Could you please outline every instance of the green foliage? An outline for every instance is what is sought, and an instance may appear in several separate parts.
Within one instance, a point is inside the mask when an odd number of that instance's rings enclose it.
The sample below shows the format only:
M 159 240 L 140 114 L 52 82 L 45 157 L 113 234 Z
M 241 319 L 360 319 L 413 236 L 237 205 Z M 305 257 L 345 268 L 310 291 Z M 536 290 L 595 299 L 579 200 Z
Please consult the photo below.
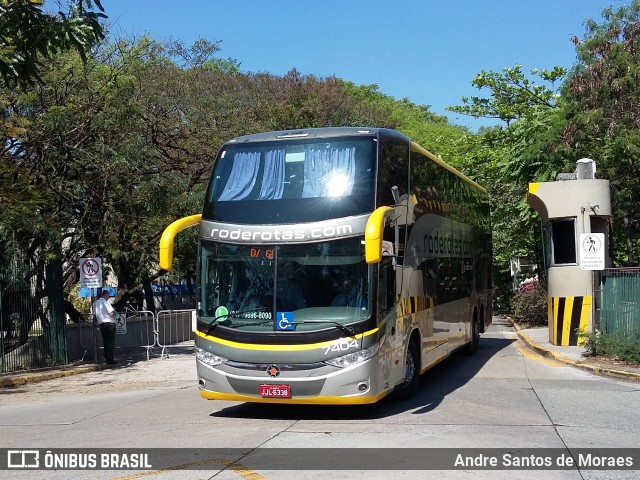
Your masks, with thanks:
M 479 89 L 488 92 L 486 97 L 462 98 L 463 105 L 447 108 L 452 111 L 476 117 L 496 118 L 504 121 L 506 125 L 483 129 L 476 135 L 468 134 L 459 141 L 467 146 L 460 170 L 488 188 L 491 196 L 491 215 L 493 231 L 493 257 L 494 296 L 497 308 L 509 308 L 512 291 L 510 271 L 510 261 L 512 256 L 526 256 L 536 260 L 539 272 L 543 270 L 540 228 L 537 215 L 525 202 L 525 192 L 529 182 L 553 180 L 558 172 L 565 171 L 571 154 L 556 141 L 562 133 L 565 123 L 565 106 L 558 84 L 567 73 L 561 66 L 548 70 L 531 69 L 529 76 L 524 74 L 522 65 L 516 65 L 501 72 L 482 71 L 471 83 Z
M 65 258 L 70 269 L 66 274 L 68 289 L 77 277 L 77 258 L 88 255 L 101 256 L 117 275 L 122 302 L 158 273 L 154 267 L 158 240 L 163 228 L 173 219 L 200 210 L 202 189 L 197 190 L 209 168 L 216 145 L 202 137 L 208 132 L 200 129 L 200 97 L 192 88 L 187 72 L 183 73 L 169 60 L 167 51 L 154 42 L 143 39 L 137 43 L 122 42 L 102 48 L 84 64 L 76 54 L 59 55 L 42 70 L 43 83 L 29 88 L 23 93 L 18 90 L 6 90 L 16 116 L 27 119 L 29 128 L 8 139 L 7 144 L 13 146 L 3 150 L 0 172 L 11 173 L 15 185 L 23 190 L 12 196 L 1 194 L 7 201 L 2 207 L 12 214 L 2 218 L 29 249 L 41 256 L 44 250 Z M 24 191 L 37 192 L 34 201 L 27 201 Z M 32 214 L 36 200 L 39 215 Z M 208 46 L 198 45 L 204 52 Z M 60 249 L 65 238 L 65 250 Z
M 548 321 L 547 294 L 546 288 L 543 285 L 537 278 L 526 280 L 519 288 L 512 300 L 513 313 L 518 322 L 537 325 L 547 325 Z
M 345 88 L 347 93 L 362 104 L 367 105 L 372 109 L 377 109 L 384 116 L 382 122 L 369 124 L 374 126 L 393 128 L 403 133 L 433 153 L 440 156 L 448 163 L 457 168 L 461 168 L 468 153 L 468 145 L 461 140 L 469 133 L 466 128 L 450 124 L 445 117 L 437 115 L 430 111 L 428 105 L 417 105 L 407 99 L 397 100 L 380 92 L 377 85 L 355 85 L 347 81 Z
M 81 313 L 91 313 L 91 302 L 90 298 L 84 297 L 79 297 L 79 284 L 74 286 L 71 292 L 69 292 L 68 299 L 76 310 Z
M 92 44 L 104 37 L 103 29 L 98 20 L 107 17 L 102 13 L 93 11 L 94 4 L 103 13 L 104 10 L 99 0 L 76 0 L 70 12 L 60 12 L 56 15 L 42 12 L 43 1 L 35 0 L 0 0 L 0 76 L 4 85 L 11 87 L 29 84 L 39 79 L 42 60 L 50 58 L 61 51 L 75 49 L 84 59 Z
M 26 87 L 41 79 L 42 60 L 51 58 L 64 50 L 75 50 L 84 60 L 91 46 L 104 36 L 99 20 L 107 17 L 103 14 L 92 11 L 94 6 L 103 11 L 100 0 L 77 0 L 69 12 L 60 12 L 56 15 L 42 12 L 42 0 L 0 0 L 0 77 L 0 88 Z M 18 221 L 46 202 L 46 193 L 28 181 L 14 163 L 2 161 L 0 165 L 0 216 L 8 221 Z M 29 119 L 19 113 L 21 98 L 10 96 L 0 89 L 0 137 L 3 141 L 0 145 L 0 159 L 8 152 L 19 148 L 21 136 L 25 134 L 30 124 Z
M 522 72 L 522 65 L 516 65 L 512 68 L 504 68 L 501 73 L 484 70 L 475 77 L 471 84 L 479 89 L 488 89 L 490 93 L 490 98 L 484 98 L 475 96 L 470 98 L 462 97 L 463 106 L 449 106 L 448 110 L 477 118 L 481 117 L 499 119 L 509 124 L 513 121 L 531 114 L 541 109 L 554 108 L 558 97 L 554 88 L 555 83 L 562 79 L 566 75 L 566 71 L 563 67 L 555 66 L 552 71 L 531 69 L 530 76 L 538 76 L 542 80 L 551 84 L 551 88 L 545 85 L 538 85 Z
M 616 360 L 620 360 L 636 364 L 640 364 L 640 338 L 634 337 L 630 338 L 620 334 L 608 334 L 601 332 L 595 333 L 579 333 L 586 341 L 585 346 L 590 355 L 598 355 L 610 358 Z
M 586 23 L 586 33 L 583 39 L 575 37 L 574 41 L 580 62 L 574 70 L 564 89 L 570 108 L 567 113 L 568 121 L 560 140 L 575 151 L 576 156 L 593 158 L 597 161 L 599 176 L 611 180 L 616 233 L 620 241 L 616 242 L 616 258 L 626 264 L 636 264 L 639 236 L 640 212 L 637 207 L 640 188 L 640 53 L 640 1 L 633 0 L 630 5 L 616 9 L 610 8 L 603 11 L 603 23 L 598 23 L 592 20 Z

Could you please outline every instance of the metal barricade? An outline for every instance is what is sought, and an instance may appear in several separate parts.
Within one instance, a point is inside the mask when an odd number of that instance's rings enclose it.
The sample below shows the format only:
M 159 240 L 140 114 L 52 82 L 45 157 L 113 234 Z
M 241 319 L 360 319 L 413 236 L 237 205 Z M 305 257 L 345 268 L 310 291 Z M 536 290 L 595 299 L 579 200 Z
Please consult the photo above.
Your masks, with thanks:
M 115 348 L 116 352 L 125 350 L 129 351 L 141 348 L 146 349 L 146 357 L 148 361 L 154 347 L 158 347 L 156 333 L 156 326 L 154 314 L 150 311 L 134 311 L 128 310 L 123 312 L 118 312 L 116 322 L 116 335 Z M 95 361 L 99 361 L 98 351 L 103 350 L 102 337 L 98 326 L 93 319 L 93 315 L 91 315 L 94 347 L 94 357 Z
M 121 348 L 129 348 L 138 347 L 146 349 L 146 354 L 147 360 L 149 360 L 151 351 L 154 347 L 159 346 L 157 342 L 157 331 L 154 313 L 150 311 L 126 311 L 120 312 L 116 321 L 116 349 Z
M 167 310 L 159 311 L 156 316 L 156 339 L 158 346 L 162 349 L 161 354 L 161 358 L 168 357 L 167 348 L 193 348 L 195 339 L 194 329 L 195 313 L 195 309 L 185 309 L 183 310 Z
M 76 341 L 79 345 L 82 352 L 81 362 L 86 360 L 87 356 L 97 362 L 97 347 L 95 335 L 95 322 L 93 314 L 89 313 L 82 313 L 80 316 L 80 320 L 75 328 L 77 329 L 77 337 Z M 69 336 L 69 328 L 67 331 L 69 348 L 71 348 L 71 344 Z

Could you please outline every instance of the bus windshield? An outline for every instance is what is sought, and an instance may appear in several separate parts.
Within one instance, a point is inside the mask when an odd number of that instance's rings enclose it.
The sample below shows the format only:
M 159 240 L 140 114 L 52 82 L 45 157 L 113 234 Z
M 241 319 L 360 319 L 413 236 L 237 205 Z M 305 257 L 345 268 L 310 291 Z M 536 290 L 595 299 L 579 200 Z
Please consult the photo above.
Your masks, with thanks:
M 369 269 L 363 258 L 363 247 L 360 237 L 330 242 L 271 246 L 261 245 L 249 246 L 203 241 L 201 245 L 200 313 L 202 320 L 218 328 L 223 327 L 257 332 L 280 331 L 308 331 L 339 327 L 365 320 L 370 317 L 369 292 L 370 288 Z
M 216 159 L 210 185 L 206 197 L 203 215 L 205 219 L 233 223 L 260 224 L 277 224 L 311 222 L 362 214 L 374 211 L 375 151 L 372 138 L 340 138 L 321 141 L 316 140 L 284 139 L 280 141 L 258 142 L 225 145 Z

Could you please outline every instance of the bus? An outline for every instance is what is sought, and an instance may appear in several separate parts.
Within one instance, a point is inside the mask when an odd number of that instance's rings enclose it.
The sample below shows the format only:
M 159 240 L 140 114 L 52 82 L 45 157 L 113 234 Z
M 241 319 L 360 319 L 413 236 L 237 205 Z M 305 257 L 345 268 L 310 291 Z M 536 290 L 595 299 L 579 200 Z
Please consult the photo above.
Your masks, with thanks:
M 164 230 L 160 245 L 160 268 L 171 269 L 174 237 L 184 228 L 199 224 L 195 345 L 198 382 L 201 396 L 206 399 L 251 402 L 342 405 L 375 403 L 391 393 L 400 398 L 408 398 L 416 391 L 421 374 L 462 347 L 470 354 L 477 349 L 480 336 L 491 322 L 491 236 L 487 190 L 399 132 L 380 128 L 330 127 L 243 135 L 225 143 L 216 155 L 202 213 L 179 219 Z

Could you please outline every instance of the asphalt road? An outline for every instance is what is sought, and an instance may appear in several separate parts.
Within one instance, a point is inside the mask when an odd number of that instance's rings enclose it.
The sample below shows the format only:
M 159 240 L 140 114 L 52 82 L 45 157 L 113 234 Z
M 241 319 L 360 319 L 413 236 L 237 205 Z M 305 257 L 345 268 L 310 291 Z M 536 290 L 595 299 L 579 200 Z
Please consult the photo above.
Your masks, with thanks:
M 167 479 L 240 478 L 249 479 L 352 478 L 358 474 L 373 478 L 486 478 L 601 479 L 638 478 L 639 471 L 559 470 L 479 470 L 475 467 L 453 470 L 422 471 L 402 468 L 408 452 L 433 456 L 433 451 L 408 449 L 447 448 L 454 453 L 466 448 L 497 448 L 499 452 L 536 448 L 573 449 L 586 448 L 640 448 L 640 389 L 636 383 L 602 377 L 535 355 L 520 344 L 511 326 L 499 319 L 482 338 L 479 351 L 472 357 L 457 354 L 423 375 L 417 396 L 406 402 L 386 400 L 374 406 L 331 407 L 245 404 L 207 401 L 198 396 L 194 358 L 188 354 L 127 364 L 117 368 L 8 388 L 0 389 L 0 447 L 21 449 L 98 448 L 154 448 L 189 449 L 169 451 L 161 466 L 145 471 L 104 470 L 98 471 L 36 471 L 12 470 L 0 473 L 1 478 L 40 478 Z M 252 459 L 262 451 L 254 449 L 271 448 L 285 462 L 295 460 L 306 467 L 302 470 L 275 470 L 273 458 L 263 464 Z M 355 448 L 366 448 L 375 458 L 357 456 L 364 451 L 347 451 L 349 458 L 332 453 Z M 210 457 L 193 448 L 218 449 Z M 352 467 L 354 458 L 363 463 L 360 469 Z M 370 469 L 373 465 L 396 470 Z

